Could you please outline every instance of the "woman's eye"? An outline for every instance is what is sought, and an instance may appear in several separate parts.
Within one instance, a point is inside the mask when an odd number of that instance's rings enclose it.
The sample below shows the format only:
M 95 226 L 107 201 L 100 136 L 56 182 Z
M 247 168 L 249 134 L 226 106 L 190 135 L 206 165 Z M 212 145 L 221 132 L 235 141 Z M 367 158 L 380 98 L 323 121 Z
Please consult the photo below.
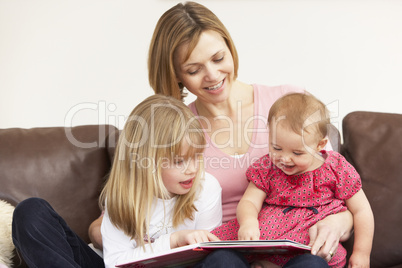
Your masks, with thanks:
M 199 71 L 199 69 L 195 69 L 197 70 L 188 70 L 188 74 L 190 75 L 194 75 L 198 73 Z
M 216 63 L 222 62 L 221 61 L 225 58 L 223 56 L 220 58 L 213 61 Z

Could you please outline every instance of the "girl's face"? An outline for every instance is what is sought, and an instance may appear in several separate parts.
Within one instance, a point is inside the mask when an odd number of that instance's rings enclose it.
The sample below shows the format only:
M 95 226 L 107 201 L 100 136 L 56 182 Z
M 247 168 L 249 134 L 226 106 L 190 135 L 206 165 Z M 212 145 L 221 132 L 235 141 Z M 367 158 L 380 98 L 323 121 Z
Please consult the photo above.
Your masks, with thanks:
M 171 197 L 178 195 L 183 195 L 188 193 L 192 187 L 199 169 L 198 159 L 194 157 L 186 159 L 181 156 L 176 156 L 173 160 L 168 163 L 162 164 L 161 172 L 162 180 Z M 182 149 L 181 155 L 185 155 L 189 148 L 188 142 L 183 141 L 184 143 Z
M 191 54 L 189 58 L 185 61 L 188 49 L 188 44 L 180 46 L 175 54 L 174 63 L 176 73 L 178 81 L 182 83 L 189 91 L 198 97 L 202 101 L 209 103 L 220 103 L 228 98 L 231 86 L 233 82 L 234 74 L 234 68 L 233 57 L 222 36 L 217 32 L 209 30 L 202 33 L 198 42 Z
M 271 158 L 274 164 L 283 171 L 286 175 L 295 175 L 305 173 L 305 172 L 314 170 L 321 166 L 324 160 L 317 153 L 323 149 L 327 141 L 326 138 L 317 142 L 317 139 L 314 134 L 307 133 L 303 133 L 303 137 L 296 133 L 286 126 L 284 127 L 282 123 L 278 123 L 273 127 L 271 122 L 270 125 L 270 146 L 269 144 Z

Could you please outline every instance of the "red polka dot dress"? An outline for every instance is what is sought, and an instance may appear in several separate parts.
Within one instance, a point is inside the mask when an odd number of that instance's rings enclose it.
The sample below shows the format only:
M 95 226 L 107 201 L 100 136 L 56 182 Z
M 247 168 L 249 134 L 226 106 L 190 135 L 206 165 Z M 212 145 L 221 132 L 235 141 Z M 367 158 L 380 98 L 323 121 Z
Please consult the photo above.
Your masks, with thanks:
M 332 151 L 327 152 L 321 151 L 325 161 L 318 169 L 301 174 L 288 176 L 271 162 L 269 155 L 265 155 L 249 167 L 246 174 L 248 179 L 267 194 L 264 205 L 259 214 L 259 218 L 261 239 L 265 240 L 276 239 L 287 239 L 305 244 L 309 244 L 309 228 L 326 216 L 346 210 L 345 200 L 350 198 L 361 189 L 361 178 L 351 164 L 340 154 Z M 223 240 L 236 240 L 239 227 L 238 223 L 235 219 L 215 229 L 213 233 Z M 339 244 L 337 251 L 328 264 L 332 267 L 343 267 L 346 263 L 346 250 Z M 268 260 L 282 266 L 295 255 L 273 255 L 267 257 Z

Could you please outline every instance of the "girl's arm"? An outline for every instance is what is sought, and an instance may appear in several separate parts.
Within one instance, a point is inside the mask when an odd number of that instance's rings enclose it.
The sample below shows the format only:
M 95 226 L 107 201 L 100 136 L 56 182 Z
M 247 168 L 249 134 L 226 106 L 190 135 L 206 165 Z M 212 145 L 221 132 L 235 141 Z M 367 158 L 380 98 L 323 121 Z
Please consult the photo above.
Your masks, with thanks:
M 215 177 L 209 173 L 205 173 L 205 180 L 202 186 L 203 190 L 199 198 L 196 202 L 197 212 L 195 216 L 195 223 L 196 229 L 201 229 L 210 231 L 214 229 L 222 224 L 222 197 L 221 199 L 222 191 L 221 186 Z
M 372 247 L 373 238 L 374 232 L 374 219 L 372 211 L 368 199 L 361 188 L 356 194 L 346 201 L 346 205 L 353 215 L 354 225 L 354 242 L 353 251 L 349 261 L 349 267 L 370 267 L 370 255 Z
M 250 182 L 246 190 L 237 207 L 237 219 L 240 226 L 238 234 L 238 240 L 260 240 L 260 232 L 259 228 L 258 215 L 261 209 L 263 203 L 266 197 L 266 193 L 260 189 L 252 182 Z
M 130 239 L 127 235 L 111 223 L 107 211 L 106 211 L 103 217 L 101 228 L 102 237 L 103 245 L 103 256 L 106 268 L 116 267 L 114 265 L 124 262 L 128 260 L 132 260 L 139 257 L 142 257 L 153 252 L 158 252 L 170 249 L 170 234 L 162 235 L 158 238 L 152 243 L 152 250 L 149 244 L 145 245 L 146 252 L 142 247 L 138 247 L 135 241 Z
M 221 188 L 215 178 L 210 175 L 206 175 L 205 181 L 203 184 L 203 190 L 195 204 L 198 211 L 195 213 L 193 221 L 187 220 L 175 230 L 168 234 L 162 235 L 155 239 L 151 246 L 148 244 L 145 245 L 145 250 L 141 247 L 137 247 L 137 244 L 111 223 L 107 211 L 105 212 L 101 228 L 103 244 L 104 260 L 107 268 L 113 267 L 117 264 L 153 253 L 168 250 L 177 247 L 200 242 L 218 240 L 215 236 L 209 233 L 209 231 L 220 225 L 222 221 Z
M 203 189 L 198 200 L 196 202 L 197 211 L 194 216 L 194 228 L 175 232 L 171 236 L 171 247 L 173 248 L 201 242 L 214 241 L 220 240 L 214 235 L 209 232 L 222 224 L 222 213 L 221 186 L 214 176 L 208 173 L 205 173 L 205 180 L 202 185 Z

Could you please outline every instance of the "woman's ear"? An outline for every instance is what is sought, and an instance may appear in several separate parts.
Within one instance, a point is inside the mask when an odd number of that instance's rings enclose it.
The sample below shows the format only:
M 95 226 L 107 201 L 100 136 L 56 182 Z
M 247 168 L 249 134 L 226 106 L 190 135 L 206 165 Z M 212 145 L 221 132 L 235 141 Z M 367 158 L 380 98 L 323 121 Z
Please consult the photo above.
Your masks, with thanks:
M 323 138 L 325 139 L 322 139 L 318 142 L 317 149 L 319 151 L 323 150 L 325 147 L 328 141 L 328 138 Z

